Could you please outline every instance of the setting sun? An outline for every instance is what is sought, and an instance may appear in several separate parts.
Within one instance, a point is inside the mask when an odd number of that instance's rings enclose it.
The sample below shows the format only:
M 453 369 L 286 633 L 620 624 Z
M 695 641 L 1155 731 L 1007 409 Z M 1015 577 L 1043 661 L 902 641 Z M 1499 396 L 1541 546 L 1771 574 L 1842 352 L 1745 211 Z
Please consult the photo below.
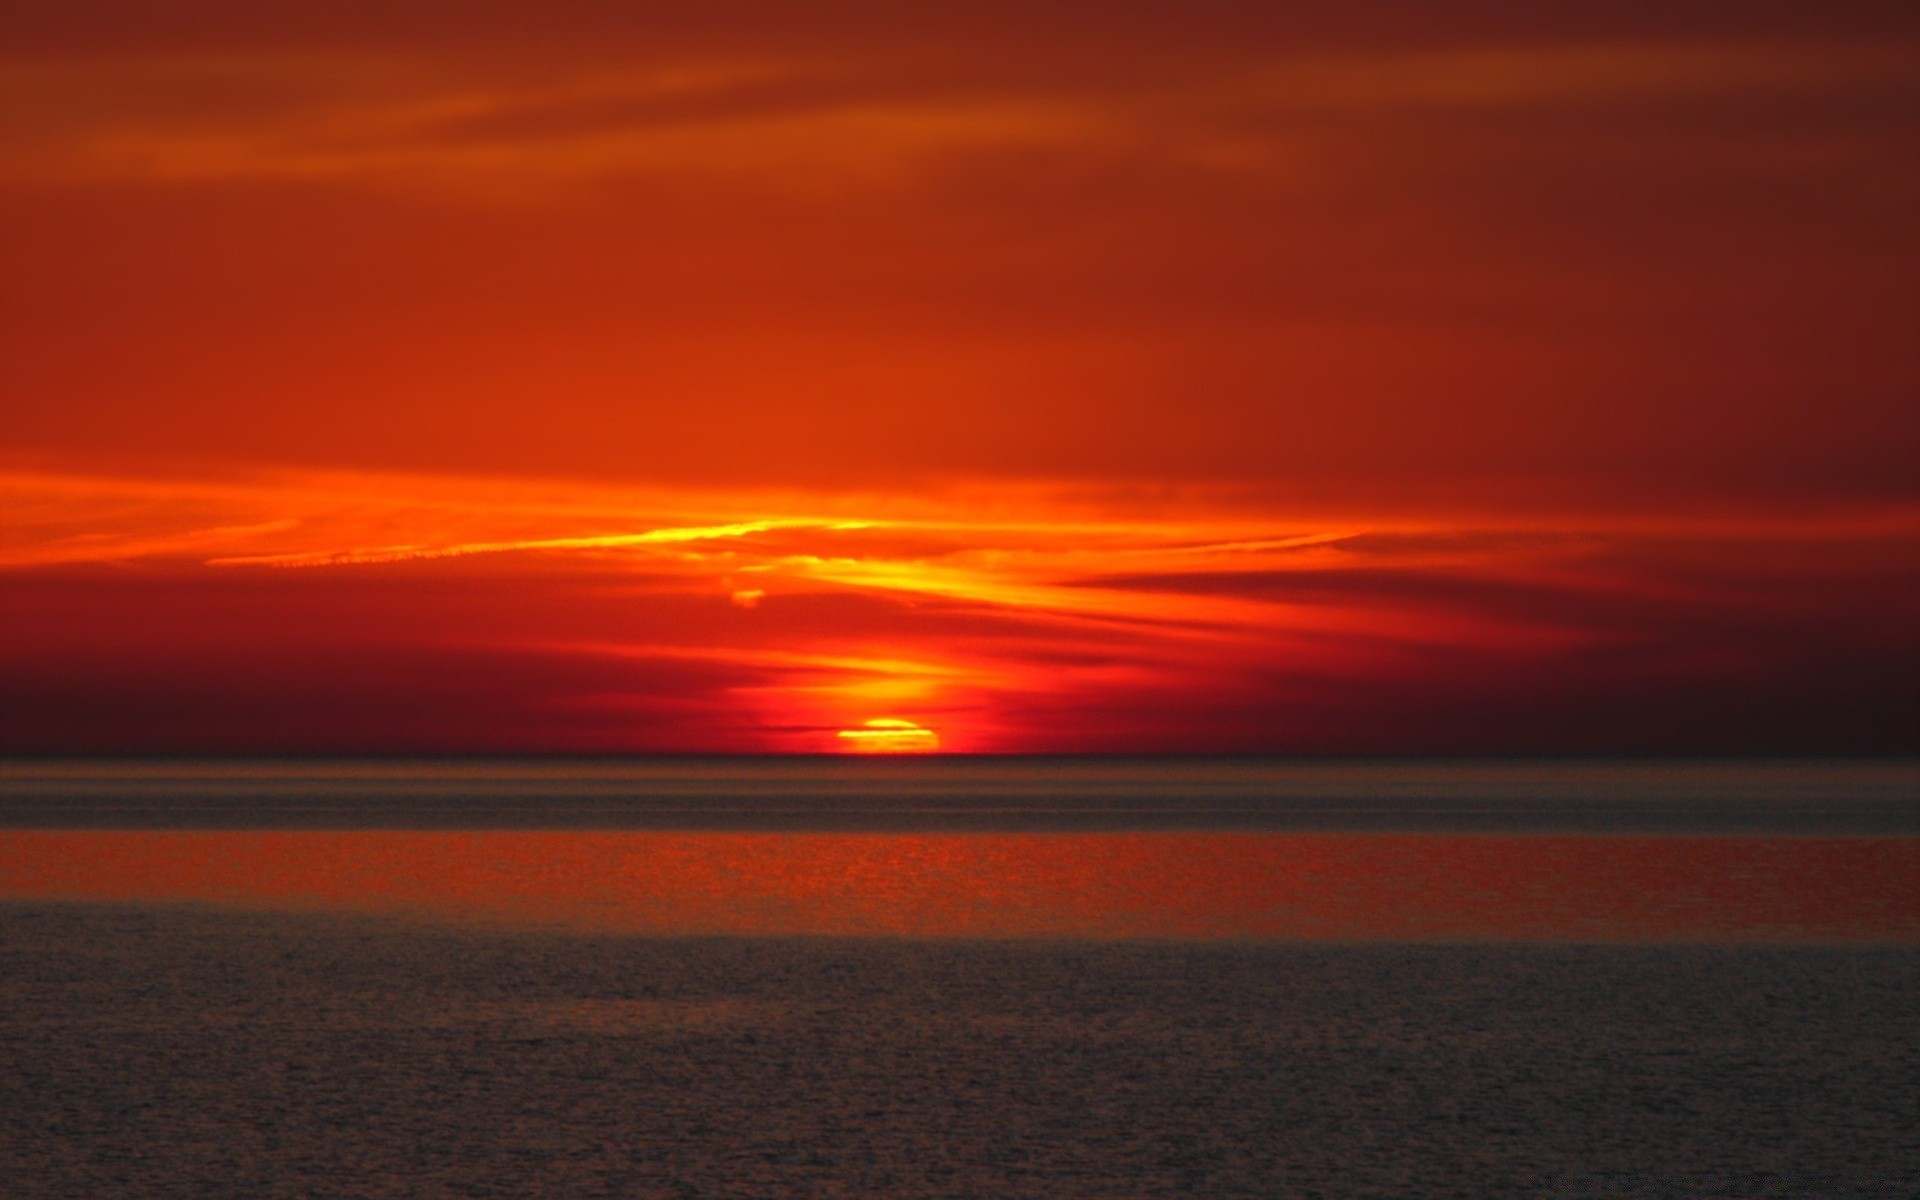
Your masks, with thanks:
M 837 734 L 843 750 L 858 753 L 882 754 L 887 753 L 924 753 L 938 751 L 940 743 L 938 734 L 911 721 L 893 718 L 877 718 L 865 721 L 862 728 L 842 730 Z

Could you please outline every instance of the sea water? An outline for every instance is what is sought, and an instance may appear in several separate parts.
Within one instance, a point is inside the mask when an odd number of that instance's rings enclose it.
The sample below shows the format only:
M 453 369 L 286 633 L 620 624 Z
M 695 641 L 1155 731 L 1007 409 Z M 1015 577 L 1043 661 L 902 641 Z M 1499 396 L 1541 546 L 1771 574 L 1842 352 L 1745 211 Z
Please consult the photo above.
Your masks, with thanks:
M 1920 850 L 1910 764 L 1515 764 L 720 760 L 637 763 L 11 763 L 0 774 L 0 1194 L 11 1197 L 536 1196 L 1912 1196 L 1920 1182 Z
M 1920 834 L 1920 761 L 1894 761 L 1338 760 L 897 755 L 720 758 L 441 760 L 0 760 L 0 826 L 112 828 L 587 828 L 893 830 L 1241 829 L 1245 830 L 1878 833 Z

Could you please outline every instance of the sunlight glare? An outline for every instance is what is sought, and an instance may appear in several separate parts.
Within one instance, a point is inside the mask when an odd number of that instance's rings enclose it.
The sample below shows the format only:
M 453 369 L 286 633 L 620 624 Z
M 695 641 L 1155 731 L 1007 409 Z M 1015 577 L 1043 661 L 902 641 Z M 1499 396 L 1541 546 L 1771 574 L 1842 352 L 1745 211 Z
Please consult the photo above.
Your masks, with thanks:
M 881 754 L 894 753 L 924 753 L 938 751 L 940 742 L 937 733 L 910 721 L 894 718 L 876 718 L 865 721 L 862 728 L 841 730 L 836 734 L 844 750 L 855 753 Z

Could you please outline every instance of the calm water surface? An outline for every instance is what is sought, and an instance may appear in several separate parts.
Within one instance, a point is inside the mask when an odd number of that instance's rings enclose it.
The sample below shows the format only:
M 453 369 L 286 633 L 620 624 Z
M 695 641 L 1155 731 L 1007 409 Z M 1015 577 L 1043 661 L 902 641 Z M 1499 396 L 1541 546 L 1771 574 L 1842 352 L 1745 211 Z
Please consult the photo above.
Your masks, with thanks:
M 0 1153 L 7 1196 L 1909 1196 L 1920 1184 L 1920 831 L 1913 764 L 1346 764 L 776 760 L 631 763 L 16 763 L 0 768 Z
M 812 831 L 1223 829 L 1254 831 L 1758 832 L 1828 834 L 1920 834 L 1920 762 L 1333 761 L 899 756 L 617 760 L 279 761 L 0 761 L 0 826 L 94 828 L 587 828 L 746 829 Z

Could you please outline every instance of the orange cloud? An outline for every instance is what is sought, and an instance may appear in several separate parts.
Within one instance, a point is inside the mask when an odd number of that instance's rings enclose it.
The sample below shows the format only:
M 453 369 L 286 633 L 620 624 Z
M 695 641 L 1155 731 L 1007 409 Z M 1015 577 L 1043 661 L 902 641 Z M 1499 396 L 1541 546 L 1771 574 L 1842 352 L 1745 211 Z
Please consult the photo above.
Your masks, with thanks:
M 973 484 L 962 494 L 876 501 L 856 494 L 743 493 L 395 476 L 279 476 L 244 483 L 11 476 L 4 483 L 25 514 L 0 549 L 10 579 L 7 654 L 17 664 L 15 749 L 221 740 L 220 712 L 247 745 L 828 751 L 879 715 L 938 730 L 942 748 L 961 751 L 1049 748 L 1433 749 L 1453 744 L 1547 748 L 1659 745 L 1666 734 L 1628 707 L 1620 689 L 1677 688 L 1676 696 L 1723 695 L 1709 727 L 1772 704 L 1771 728 L 1853 680 L 1861 700 L 1879 704 L 1913 651 L 1891 553 L 1920 532 L 1920 513 L 1891 507 L 1810 518 L 1612 516 L 1286 519 L 1264 502 L 1198 493 L 1144 515 L 1091 520 L 1077 489 Z M 320 708 L 379 690 L 410 716 L 336 713 L 301 733 Z M 169 686 L 202 692 L 212 707 L 199 725 L 159 699 Z M 1879 745 L 1886 724 L 1839 729 L 1844 705 L 1819 736 Z M 431 662 L 430 674 L 462 690 L 458 701 L 401 672 L 402 661 Z M 78 715 L 87 709 L 126 712 L 125 725 L 93 729 Z M 32 696 L 56 678 L 73 715 Z M 1776 677 L 1796 693 L 1741 691 Z M 878 729 L 875 744 L 921 736 Z

